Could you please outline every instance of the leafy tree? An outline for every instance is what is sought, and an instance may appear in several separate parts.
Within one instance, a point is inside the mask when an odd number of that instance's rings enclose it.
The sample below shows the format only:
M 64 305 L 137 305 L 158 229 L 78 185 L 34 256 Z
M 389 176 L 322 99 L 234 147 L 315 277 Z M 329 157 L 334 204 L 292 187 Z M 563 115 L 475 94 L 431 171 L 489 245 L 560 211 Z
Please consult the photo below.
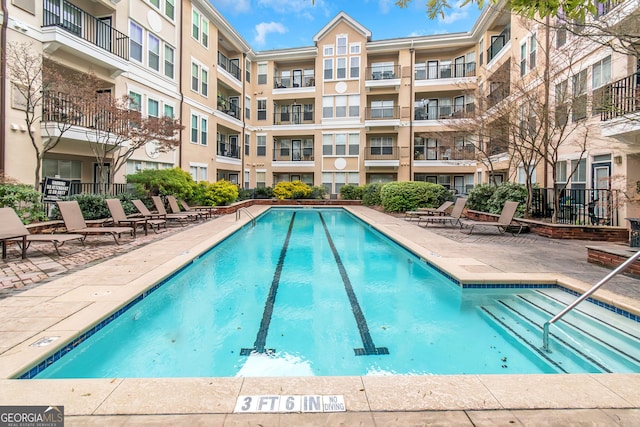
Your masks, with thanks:
M 279 199 L 296 199 L 307 198 L 311 193 L 311 188 L 307 184 L 297 180 L 292 182 L 286 181 L 280 182 L 274 186 L 273 191 L 273 195 Z
M 135 174 L 127 175 L 127 183 L 134 184 L 138 187 L 138 191 L 148 195 L 174 195 L 179 198 L 183 198 L 187 200 L 191 200 L 193 196 L 196 184 L 189 173 L 179 168 L 173 168 L 171 169 L 164 169 L 154 170 L 150 169 L 144 170 Z
M 36 221 L 45 220 L 46 216 L 42 208 L 41 198 L 41 194 L 30 185 L 4 182 L 6 183 L 0 183 L 0 207 L 12 207 L 24 223 L 28 223 Z
M 203 182 L 200 182 L 196 185 L 193 198 L 191 200 L 200 205 L 209 206 L 226 205 L 237 200 L 239 196 L 238 186 L 226 180 L 221 180 L 213 183 Z

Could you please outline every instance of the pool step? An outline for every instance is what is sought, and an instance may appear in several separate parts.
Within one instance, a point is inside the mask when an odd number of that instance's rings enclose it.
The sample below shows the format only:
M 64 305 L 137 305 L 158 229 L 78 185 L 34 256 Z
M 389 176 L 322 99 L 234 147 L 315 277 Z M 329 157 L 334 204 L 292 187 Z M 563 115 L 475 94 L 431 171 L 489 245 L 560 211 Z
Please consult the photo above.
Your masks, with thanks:
M 542 325 L 565 307 L 565 303 L 542 293 L 517 295 L 511 297 L 498 299 L 494 303 L 481 306 L 481 311 L 494 327 L 504 333 L 515 337 L 518 345 L 527 349 L 531 354 L 563 372 L 636 372 L 640 367 L 640 357 L 635 349 L 640 348 L 640 342 L 633 332 L 628 333 L 618 325 L 607 324 L 607 315 L 604 323 L 592 313 L 587 314 L 580 311 L 570 312 L 563 319 L 552 326 L 550 332 L 550 352 L 542 351 Z M 629 331 L 637 331 L 637 326 L 629 324 Z

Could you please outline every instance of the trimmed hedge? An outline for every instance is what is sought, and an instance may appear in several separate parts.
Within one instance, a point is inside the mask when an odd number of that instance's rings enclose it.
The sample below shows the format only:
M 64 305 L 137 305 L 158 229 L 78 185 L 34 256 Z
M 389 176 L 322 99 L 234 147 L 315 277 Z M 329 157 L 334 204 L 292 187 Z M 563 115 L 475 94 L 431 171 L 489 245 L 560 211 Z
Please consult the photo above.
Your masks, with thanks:
M 380 192 L 382 205 L 386 212 L 403 212 L 416 209 L 420 207 L 438 207 L 445 201 L 452 199 L 452 195 L 444 186 L 433 183 L 408 181 L 410 182 L 392 182 L 384 184 Z

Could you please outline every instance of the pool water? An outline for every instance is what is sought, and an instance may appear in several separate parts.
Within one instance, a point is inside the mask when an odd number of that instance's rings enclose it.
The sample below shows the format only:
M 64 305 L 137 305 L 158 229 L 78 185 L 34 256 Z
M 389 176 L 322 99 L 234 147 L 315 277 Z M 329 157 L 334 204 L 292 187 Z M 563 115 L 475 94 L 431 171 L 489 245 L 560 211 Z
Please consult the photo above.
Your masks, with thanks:
M 192 377 L 423 374 L 494 374 L 580 372 L 640 372 L 640 362 L 633 353 L 640 342 L 637 335 L 623 331 L 631 320 L 614 319 L 614 345 L 601 344 L 611 335 L 610 327 L 589 325 L 601 315 L 573 313 L 566 318 L 579 333 L 560 327 L 551 334 L 552 353 L 541 352 L 541 324 L 559 310 L 569 294 L 558 289 L 463 289 L 432 267 L 342 209 L 294 209 L 272 208 L 259 218 L 254 227 L 247 225 L 170 278 L 167 282 L 36 376 L 40 378 L 112 377 Z M 595 329 L 596 338 L 574 343 L 587 330 Z

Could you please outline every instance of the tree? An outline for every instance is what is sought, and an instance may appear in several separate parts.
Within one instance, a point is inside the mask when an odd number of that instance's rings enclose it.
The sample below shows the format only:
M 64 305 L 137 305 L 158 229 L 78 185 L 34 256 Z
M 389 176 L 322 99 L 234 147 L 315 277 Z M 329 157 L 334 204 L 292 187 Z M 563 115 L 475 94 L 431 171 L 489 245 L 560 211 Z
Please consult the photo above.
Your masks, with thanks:
M 136 151 L 150 144 L 150 152 L 160 153 L 170 151 L 176 148 L 179 144 L 178 134 L 183 128 L 179 120 L 166 116 L 160 117 L 142 116 L 139 111 L 140 106 L 128 95 L 116 97 L 108 93 L 97 93 L 95 89 L 104 86 L 100 79 L 93 73 L 84 74 L 84 80 L 74 90 L 78 102 L 87 116 L 85 120 L 85 135 L 97 164 L 97 182 L 100 192 L 106 192 L 106 181 L 113 182 L 116 174 L 126 163 Z
M 34 176 L 34 187 L 38 190 L 41 179 L 42 160 L 47 153 L 58 145 L 67 131 L 76 123 L 77 113 L 75 105 L 67 102 L 54 94 L 59 93 L 70 93 L 77 83 L 72 77 L 63 75 L 56 63 L 47 59 L 41 54 L 34 51 L 30 43 L 10 43 L 7 48 L 7 67 L 11 82 L 14 87 L 14 104 L 24 112 L 24 118 L 27 134 L 34 150 L 36 161 Z

